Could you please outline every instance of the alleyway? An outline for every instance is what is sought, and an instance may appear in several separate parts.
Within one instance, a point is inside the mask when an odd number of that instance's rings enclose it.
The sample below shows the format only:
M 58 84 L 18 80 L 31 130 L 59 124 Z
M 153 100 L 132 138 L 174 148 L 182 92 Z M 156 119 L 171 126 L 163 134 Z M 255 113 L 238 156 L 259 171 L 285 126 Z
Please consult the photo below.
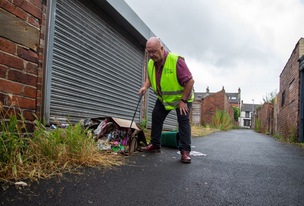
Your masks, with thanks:
M 128 158 L 129 164 L 114 170 L 104 171 L 88 168 L 83 175 L 67 175 L 60 179 L 43 180 L 21 190 L 12 187 L 0 193 L 0 205 L 103 205 L 167 205 L 209 205 L 294 205 L 304 205 L 304 149 L 288 144 L 279 142 L 273 138 L 250 130 L 234 130 L 214 133 L 205 137 L 193 138 L 193 154 L 199 156 L 192 156 L 192 163 L 188 165 L 179 163 L 180 156 L 175 149 L 163 148 L 160 154 L 151 154 L 137 153 Z

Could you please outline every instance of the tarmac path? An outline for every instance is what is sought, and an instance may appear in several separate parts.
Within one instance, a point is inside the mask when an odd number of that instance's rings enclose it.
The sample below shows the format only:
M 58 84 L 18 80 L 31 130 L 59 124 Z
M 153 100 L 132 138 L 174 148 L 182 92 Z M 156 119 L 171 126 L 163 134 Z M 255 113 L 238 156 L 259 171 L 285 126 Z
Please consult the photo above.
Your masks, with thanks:
M 231 205 L 284 205 L 289 206 L 304 205 L 304 148 L 285 143 L 281 143 L 272 137 L 257 133 L 251 130 L 232 130 L 224 132 L 217 132 L 204 137 L 192 138 L 193 154 L 204 154 L 200 156 L 192 156 L 192 164 L 183 164 L 179 162 L 180 156 L 177 150 L 163 147 L 161 153 L 155 154 L 136 153 L 128 158 L 128 164 L 112 170 L 103 171 L 95 168 L 88 168 L 83 175 L 66 174 L 63 178 L 43 180 L 19 190 L 12 186 L 7 189 L 0 188 L 0 205 L 16 205 L 56 205 L 60 206 L 79 205 L 100 205 L 135 206 L 140 205 L 157 206 L 190 205 L 194 206 Z

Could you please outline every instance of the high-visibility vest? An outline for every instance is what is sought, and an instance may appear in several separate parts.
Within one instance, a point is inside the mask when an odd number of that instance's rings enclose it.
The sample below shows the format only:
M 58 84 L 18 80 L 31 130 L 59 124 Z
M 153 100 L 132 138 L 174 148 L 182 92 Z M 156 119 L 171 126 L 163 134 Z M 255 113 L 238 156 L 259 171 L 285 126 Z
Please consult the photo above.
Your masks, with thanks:
M 166 110 L 172 110 L 177 108 L 182 98 L 184 87 L 179 84 L 177 76 L 177 71 L 176 67 L 179 56 L 175 54 L 171 53 L 168 53 L 168 55 L 164 64 L 161 76 L 160 84 L 161 90 L 161 95 L 157 93 L 156 73 L 156 69 L 154 65 L 154 62 L 151 58 L 148 63 L 148 74 L 150 81 L 152 90 L 154 91 L 158 98 L 163 104 L 165 106 Z M 188 102 L 192 102 L 194 98 L 194 92 L 192 91 L 191 97 L 188 101 Z

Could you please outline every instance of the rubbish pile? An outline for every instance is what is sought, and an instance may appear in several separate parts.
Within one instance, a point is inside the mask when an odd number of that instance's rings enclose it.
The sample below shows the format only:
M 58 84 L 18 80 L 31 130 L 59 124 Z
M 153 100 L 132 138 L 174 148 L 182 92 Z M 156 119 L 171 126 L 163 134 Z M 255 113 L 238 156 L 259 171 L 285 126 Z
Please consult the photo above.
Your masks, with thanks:
M 141 144 L 147 145 L 146 139 L 144 133 L 140 127 L 140 126 L 135 123 L 128 120 L 118 118 L 110 117 L 100 117 L 96 118 L 90 118 L 83 121 L 83 126 L 91 131 L 93 136 L 93 139 L 98 142 L 97 145 L 98 149 L 105 151 L 117 152 L 129 155 L 136 151 Z

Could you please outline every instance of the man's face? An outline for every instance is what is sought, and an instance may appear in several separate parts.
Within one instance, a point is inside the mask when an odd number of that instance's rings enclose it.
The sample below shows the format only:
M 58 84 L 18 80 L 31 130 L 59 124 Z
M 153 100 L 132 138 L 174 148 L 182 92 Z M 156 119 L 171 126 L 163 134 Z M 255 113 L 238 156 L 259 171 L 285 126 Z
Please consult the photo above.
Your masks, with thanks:
M 149 44 L 149 42 L 146 46 L 146 51 L 147 51 L 150 58 L 155 62 L 161 61 L 163 58 L 163 47 L 161 45 L 157 44 Z

